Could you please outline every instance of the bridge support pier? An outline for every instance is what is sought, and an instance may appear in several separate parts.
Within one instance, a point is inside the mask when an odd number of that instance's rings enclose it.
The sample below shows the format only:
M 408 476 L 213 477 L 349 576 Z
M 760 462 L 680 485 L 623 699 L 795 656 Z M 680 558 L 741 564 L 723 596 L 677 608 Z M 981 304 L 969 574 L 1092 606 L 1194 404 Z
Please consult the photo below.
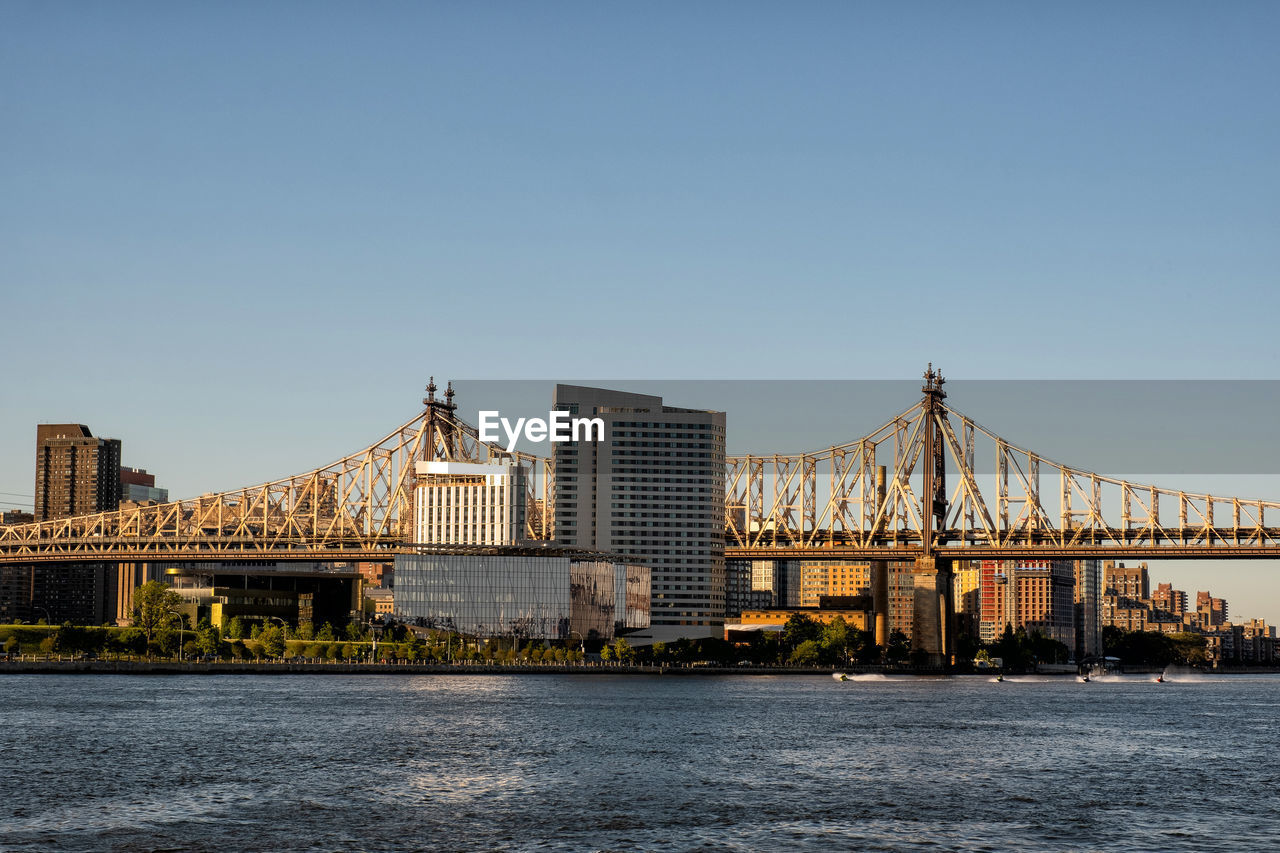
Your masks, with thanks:
M 952 579 L 952 560 L 948 558 L 918 557 L 913 568 L 914 587 L 913 630 L 912 646 L 917 658 L 931 666 L 950 666 L 953 653 L 953 622 L 951 601 Z
M 889 627 L 889 587 L 888 562 L 884 560 L 872 560 L 870 564 L 870 574 L 875 644 L 883 649 L 888 647 Z

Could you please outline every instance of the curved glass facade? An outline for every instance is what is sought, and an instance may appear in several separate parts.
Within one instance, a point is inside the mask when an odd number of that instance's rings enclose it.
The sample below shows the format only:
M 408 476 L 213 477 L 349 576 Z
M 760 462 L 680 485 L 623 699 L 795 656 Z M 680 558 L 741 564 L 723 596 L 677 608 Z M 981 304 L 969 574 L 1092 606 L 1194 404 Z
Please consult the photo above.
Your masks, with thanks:
M 423 626 L 483 637 L 512 636 L 531 639 L 568 640 L 571 636 L 613 638 L 616 627 L 648 627 L 648 568 L 618 564 L 605 560 L 575 559 L 566 556 L 417 554 L 396 556 L 395 573 L 395 612 L 398 619 Z M 636 608 L 643 594 L 643 609 Z

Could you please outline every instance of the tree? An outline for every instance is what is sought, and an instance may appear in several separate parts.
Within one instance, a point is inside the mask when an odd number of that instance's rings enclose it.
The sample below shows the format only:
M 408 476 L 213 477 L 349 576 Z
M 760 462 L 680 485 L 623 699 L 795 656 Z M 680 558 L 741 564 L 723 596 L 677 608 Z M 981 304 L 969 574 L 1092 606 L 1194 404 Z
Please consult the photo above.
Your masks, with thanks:
M 910 642 L 906 635 L 900 630 L 893 630 L 889 636 L 885 656 L 887 661 L 892 664 L 897 664 L 907 659 L 910 652 Z
M 317 633 L 315 637 L 316 640 L 331 643 L 336 639 L 332 625 L 327 622 L 325 622 Z
M 786 623 L 782 632 L 782 641 L 784 646 L 789 649 L 794 649 L 804 642 L 809 640 L 817 641 L 821 638 L 822 626 L 806 614 L 793 614 Z
M 285 647 L 285 638 L 282 629 L 274 624 L 262 629 L 258 638 L 262 644 L 265 654 L 269 657 L 278 658 L 283 654 Z
M 172 621 L 173 614 L 182 603 L 181 597 L 169 587 L 157 581 L 151 581 L 137 588 L 134 593 L 134 624 L 143 631 L 148 645 L 152 642 L 158 630 L 165 624 Z
M 818 640 L 811 639 L 801 642 L 790 655 L 789 661 L 793 664 L 804 666 L 812 666 L 817 664 L 821 650 L 821 646 Z
M 127 651 L 131 653 L 140 655 L 145 653 L 147 648 L 148 642 L 145 633 L 139 628 L 134 627 L 121 630 L 119 637 L 119 641 L 122 647 Z
M 215 627 L 207 627 L 197 632 L 197 648 L 200 654 L 217 656 L 220 654 L 221 638 L 219 629 Z
M 634 655 L 634 651 L 628 642 L 623 638 L 619 637 L 615 641 L 613 648 L 613 652 L 616 659 L 621 662 L 629 662 Z
M 823 654 L 823 658 L 830 662 L 847 658 L 847 654 L 851 639 L 849 627 L 842 616 L 837 616 L 822 628 L 821 642 Z
M 231 619 L 228 625 L 226 633 L 227 638 L 241 640 L 246 638 L 244 622 L 239 615 Z
M 1169 639 L 1173 643 L 1176 655 L 1181 662 L 1188 665 L 1197 666 L 1204 665 L 1207 660 L 1207 639 L 1204 635 L 1184 632 L 1170 635 Z

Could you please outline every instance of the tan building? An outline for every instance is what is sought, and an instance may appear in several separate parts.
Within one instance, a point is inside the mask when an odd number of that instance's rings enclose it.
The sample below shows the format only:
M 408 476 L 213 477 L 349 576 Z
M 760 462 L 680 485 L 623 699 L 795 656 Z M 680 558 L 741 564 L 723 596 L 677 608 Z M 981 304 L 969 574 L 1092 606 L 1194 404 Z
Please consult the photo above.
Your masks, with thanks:
M 865 562 L 841 561 L 822 562 L 804 561 L 801 566 L 801 591 L 799 604 L 801 608 L 818 607 L 822 597 L 846 597 L 870 594 L 870 564 Z
M 738 620 L 724 623 L 725 639 L 741 639 L 743 635 L 764 631 L 780 632 L 793 615 L 804 615 L 822 624 L 826 624 L 840 617 L 848 624 L 851 629 L 862 631 L 872 630 L 874 626 L 874 619 L 869 609 L 853 609 L 819 608 L 815 607 L 743 611 Z
M 383 588 L 368 588 L 364 590 L 365 598 L 373 601 L 373 615 L 378 616 L 390 616 L 394 614 L 394 594 L 392 590 Z

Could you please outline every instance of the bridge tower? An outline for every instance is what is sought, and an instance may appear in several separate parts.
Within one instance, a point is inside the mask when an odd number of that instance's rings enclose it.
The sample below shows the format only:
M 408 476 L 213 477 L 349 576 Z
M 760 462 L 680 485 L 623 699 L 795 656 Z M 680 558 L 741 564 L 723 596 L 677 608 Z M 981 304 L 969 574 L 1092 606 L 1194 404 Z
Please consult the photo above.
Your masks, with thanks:
M 948 505 L 945 478 L 945 439 L 941 422 L 946 414 L 942 402 L 947 396 L 943 388 L 945 381 L 940 370 L 935 372 L 930 363 L 924 377 L 922 409 L 924 429 L 922 507 L 922 551 L 914 566 L 913 650 L 926 654 L 928 665 L 950 666 L 953 650 L 952 559 L 939 555 L 937 546 L 944 544 L 940 534 L 945 530 Z
M 446 460 L 454 460 L 457 455 L 457 436 L 453 421 L 453 413 L 457 407 L 453 400 L 455 393 L 449 380 L 444 403 L 436 399 L 437 388 L 432 375 L 426 388 L 427 395 L 423 402 L 427 409 L 427 421 L 423 451 L 424 461 L 436 461 L 437 447 L 437 437 L 444 446 Z

